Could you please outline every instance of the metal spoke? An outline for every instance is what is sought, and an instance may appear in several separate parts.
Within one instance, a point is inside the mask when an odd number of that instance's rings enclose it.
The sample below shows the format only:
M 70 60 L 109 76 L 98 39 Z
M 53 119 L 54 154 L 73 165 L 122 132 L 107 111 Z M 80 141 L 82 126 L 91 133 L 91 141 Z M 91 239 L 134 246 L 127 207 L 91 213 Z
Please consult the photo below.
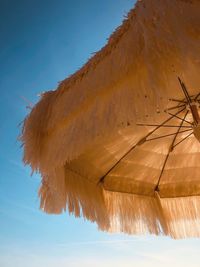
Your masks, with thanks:
M 179 82 L 186 98 L 192 114 L 194 121 L 195 124 L 197 125 L 200 119 L 196 108 L 193 104 L 192 106 L 192 101 L 191 97 L 190 97 L 186 87 L 184 83 L 184 81 L 183 83 L 179 77 L 178 78 Z
M 184 94 L 188 104 L 191 106 L 191 102 L 192 102 L 187 90 L 185 85 L 180 78 L 179 76 L 178 79 L 181 86 L 182 90 Z
M 178 119 L 191 125 L 194 125 L 192 123 L 180 117 L 175 114 L 173 114 L 171 113 L 166 111 L 166 113 L 174 117 L 178 118 Z
M 178 128 L 180 126 L 178 125 L 162 125 L 162 127 L 170 128 L 170 127 L 174 128 Z M 141 123 L 136 125 L 140 126 L 161 126 L 158 124 L 143 124 L 142 125 Z M 190 126 L 182 126 L 182 128 L 191 128 L 192 130 L 192 127 Z
M 187 104 L 187 102 L 183 100 L 180 100 L 171 98 L 168 100 L 175 102 L 177 102 Z
M 198 93 L 194 99 L 194 101 L 198 101 L 197 100 L 200 95 L 200 93 Z
M 164 111 L 170 110 L 173 110 L 179 108 L 187 106 L 184 104 L 183 105 L 179 105 L 171 107 L 172 108 L 168 108 Z
M 193 132 L 189 134 L 180 141 L 173 146 L 173 149 L 175 147 L 184 141 L 190 136 L 194 133 Z
M 179 134 L 193 130 L 191 129 L 187 129 L 189 130 L 180 131 L 175 133 L 167 134 L 162 136 L 154 137 L 156 138 L 146 139 L 146 141 L 158 140 L 156 139 L 158 139 L 171 136 Z
M 146 138 L 150 136 L 152 134 L 157 130 L 162 127 L 165 123 L 169 122 L 169 121 L 174 118 L 173 117 L 174 115 L 172 116 L 167 119 L 160 125 L 159 125 L 150 132 L 144 137 L 141 139 L 132 147 L 115 163 L 99 180 L 98 184 L 103 183 L 103 182 L 105 178 L 119 163 L 132 151 L 139 145 L 141 145 L 145 143 L 146 142 Z M 177 115 L 181 113 L 184 109 L 181 110 L 176 112 L 175 114 Z
M 156 185 L 154 190 L 158 192 L 159 191 L 159 187 L 160 181 L 164 171 L 166 165 L 171 152 L 173 151 L 173 146 L 176 140 L 178 133 L 179 133 L 183 123 L 184 123 L 184 119 L 186 118 L 189 111 L 187 110 L 181 122 L 176 134 L 173 139 L 170 148 L 169 146 L 169 150 L 167 154 L 164 162 L 163 165 L 160 175 L 158 179 L 158 181 Z

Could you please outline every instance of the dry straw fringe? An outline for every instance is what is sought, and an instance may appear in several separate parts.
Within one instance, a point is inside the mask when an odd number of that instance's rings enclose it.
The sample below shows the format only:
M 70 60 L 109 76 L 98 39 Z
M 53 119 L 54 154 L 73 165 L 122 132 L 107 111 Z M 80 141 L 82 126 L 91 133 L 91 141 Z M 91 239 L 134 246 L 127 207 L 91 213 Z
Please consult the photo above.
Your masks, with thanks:
M 76 216 L 83 216 L 87 219 L 97 222 L 100 229 L 138 234 L 142 233 L 163 234 L 176 238 L 181 238 L 191 236 L 200 236 L 199 224 L 200 214 L 200 197 L 161 199 L 157 196 L 153 197 L 145 197 L 122 193 L 105 191 L 98 183 L 93 183 L 70 168 L 70 162 L 80 155 L 99 138 L 113 133 L 130 125 L 135 128 L 137 121 L 145 121 L 147 114 L 149 120 L 157 122 L 157 111 L 166 108 L 169 97 L 181 98 L 182 96 L 177 84 L 177 73 L 183 78 L 193 95 L 200 84 L 199 65 L 197 58 L 200 53 L 200 1 L 194 0 L 189 1 L 177 0 L 144 0 L 138 2 L 135 8 L 129 14 L 127 19 L 123 24 L 111 37 L 107 45 L 91 59 L 76 73 L 61 83 L 56 91 L 51 91 L 43 94 L 40 101 L 32 110 L 25 120 L 21 139 L 24 144 L 24 162 L 30 165 L 33 171 L 39 171 L 42 176 L 42 183 L 39 193 L 41 200 L 41 208 L 49 213 L 60 213 L 66 209 Z
M 177 78 L 172 69 L 181 75 L 190 88 L 196 88 L 200 84 L 199 69 L 199 64 L 196 59 L 196 55 L 200 54 L 200 47 L 197 42 L 199 33 L 198 20 L 199 1 L 188 2 L 176 0 L 176 9 L 174 1 L 168 0 L 163 0 L 161 5 L 161 0 L 141 1 L 137 4 L 135 9 L 131 11 L 123 25 L 114 33 L 107 45 L 99 52 L 77 73 L 62 82 L 56 91 L 48 92 L 43 95 L 41 100 L 33 109 L 25 121 L 22 139 L 24 143 L 24 162 L 30 164 L 33 169 L 42 172 L 47 172 L 51 166 L 55 168 L 62 166 L 79 155 L 98 137 L 115 131 L 120 128 L 124 128 L 128 123 L 134 126 L 138 119 L 145 120 L 147 114 L 151 117 L 147 119 L 155 119 L 156 110 L 167 106 L 167 100 L 174 96 L 178 97 L 181 93 L 177 85 Z M 187 29 L 192 27 L 195 33 L 191 40 L 191 32 L 180 31 L 176 28 Z M 192 51 L 187 57 L 188 49 L 192 45 Z M 159 42 L 155 35 L 159 33 Z M 178 25 L 175 29 L 173 24 Z M 195 17 L 197 22 L 193 22 Z M 166 36 L 170 35 L 170 39 Z
M 56 175 L 56 180 L 54 176 L 46 177 L 46 181 L 43 180 L 40 190 L 41 204 L 41 208 L 48 213 L 60 213 L 67 208 L 68 212 L 78 217 L 82 216 L 92 222 L 96 222 L 101 230 L 113 232 L 122 232 L 130 234 L 143 234 L 148 233 L 158 235 L 168 235 L 175 239 L 179 238 L 194 237 L 200 236 L 200 230 L 199 226 L 200 220 L 200 197 L 164 198 L 159 199 L 159 196 L 151 197 L 139 196 L 131 194 L 105 191 L 102 187 L 85 179 L 72 171 L 65 169 L 65 176 L 63 176 L 63 170 L 59 170 Z
M 41 207 L 45 212 L 58 214 L 66 210 L 67 207 L 69 213 L 73 214 L 77 217 L 83 216 L 85 218 L 93 222 L 98 222 L 98 223 L 102 230 L 108 229 L 109 225 L 108 216 L 105 204 L 102 187 L 82 177 L 78 174 L 71 170 L 66 167 L 57 169 L 53 174 L 44 177 L 42 183 L 39 193 L 41 200 Z

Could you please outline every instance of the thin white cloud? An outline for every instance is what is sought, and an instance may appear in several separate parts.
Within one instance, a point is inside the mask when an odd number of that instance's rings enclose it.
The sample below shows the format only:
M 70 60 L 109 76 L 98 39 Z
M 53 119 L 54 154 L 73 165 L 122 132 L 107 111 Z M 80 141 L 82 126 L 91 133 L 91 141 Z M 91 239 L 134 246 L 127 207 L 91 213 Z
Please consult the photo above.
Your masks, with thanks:
M 81 246 L 81 245 L 85 246 L 90 245 L 97 245 L 114 244 L 128 243 L 139 242 L 143 242 L 144 240 L 144 238 L 139 238 L 135 237 L 137 238 L 123 239 L 117 239 L 103 240 L 99 240 L 83 241 L 71 242 L 67 243 L 63 243 L 57 244 L 57 246 L 62 247 L 70 246 L 74 245 Z M 145 242 L 149 242 L 147 238 Z
M 39 257 L 35 255 L 23 255 L 13 258 L 4 258 L 0 260 L 1 266 L 11 267 L 15 266 L 16 267 L 23 267 L 27 266 L 27 262 L 29 267 L 38 267 L 42 266 L 55 267 L 59 266 L 60 267 L 108 267 L 112 266 L 119 267 L 134 267 L 132 266 L 141 267 L 170 267 L 168 266 L 184 267 L 188 266 L 193 267 L 198 267 L 199 265 L 197 256 L 194 258 L 190 256 L 186 262 L 183 255 L 176 255 L 176 257 L 169 258 L 167 257 L 171 255 L 162 256 L 159 260 L 153 257 L 154 258 L 145 257 L 141 259 L 135 259 L 130 257 L 126 258 L 117 259 L 114 254 L 110 258 L 104 257 L 106 258 L 100 257 L 87 257 L 87 256 L 79 258 L 79 255 L 77 251 L 77 258 L 59 257 L 54 257 L 48 256 L 50 257 L 41 256 Z
M 112 266 L 119 267 L 167 267 L 171 266 L 180 267 L 199 267 L 199 257 L 200 251 L 199 240 L 185 240 L 175 241 L 170 239 L 158 238 L 146 238 L 141 237 L 122 239 L 117 239 L 113 240 L 114 236 L 113 236 L 108 240 L 102 240 L 83 242 L 77 242 L 81 247 L 76 247 L 70 243 L 65 247 L 53 245 L 49 245 L 43 246 L 39 245 L 35 247 L 28 246 L 19 248 L 19 245 L 11 246 L 4 250 L 8 252 L 0 252 L 0 266 L 11 267 L 26 267 L 28 262 L 28 267 L 41 267 L 45 266 L 52 267 L 108 267 Z M 117 249 L 119 244 L 125 247 L 120 247 L 120 250 Z

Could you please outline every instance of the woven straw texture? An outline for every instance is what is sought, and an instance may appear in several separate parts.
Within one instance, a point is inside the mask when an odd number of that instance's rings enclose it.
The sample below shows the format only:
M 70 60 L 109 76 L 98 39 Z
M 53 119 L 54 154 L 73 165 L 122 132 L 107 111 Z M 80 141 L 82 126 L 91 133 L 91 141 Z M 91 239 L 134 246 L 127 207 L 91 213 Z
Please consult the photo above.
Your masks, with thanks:
M 100 229 L 108 231 L 135 234 L 148 233 L 169 235 L 174 238 L 200 236 L 200 177 L 200 144 L 193 134 L 187 137 L 191 127 L 192 117 L 186 106 L 168 100 L 177 99 L 184 102 L 184 97 L 176 76 L 180 76 L 187 86 L 191 96 L 198 95 L 200 91 L 200 0 L 143 0 L 138 2 L 122 24 L 111 36 L 106 46 L 98 52 L 78 71 L 70 77 L 62 81 L 56 90 L 44 93 L 25 120 L 21 139 L 24 145 L 24 163 L 30 165 L 33 171 L 40 171 L 42 178 L 41 187 L 39 191 L 42 209 L 49 213 L 60 213 L 67 210 L 76 216 L 82 216 L 97 223 Z M 144 126 L 147 124 L 158 125 L 169 119 L 170 115 L 163 110 L 173 108 L 174 104 L 179 106 L 171 112 L 178 114 L 165 123 L 175 127 L 161 127 L 155 131 L 155 126 Z M 185 138 L 186 139 L 171 150 L 171 146 Z M 182 131 L 175 137 L 171 133 L 178 130 Z M 147 137 L 155 140 L 146 141 Z

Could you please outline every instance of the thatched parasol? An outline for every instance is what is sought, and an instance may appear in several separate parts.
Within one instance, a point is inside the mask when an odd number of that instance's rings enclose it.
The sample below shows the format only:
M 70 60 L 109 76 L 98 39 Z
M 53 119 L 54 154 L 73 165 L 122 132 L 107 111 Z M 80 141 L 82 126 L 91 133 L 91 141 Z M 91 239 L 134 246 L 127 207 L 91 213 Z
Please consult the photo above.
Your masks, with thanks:
M 177 238 L 200 235 L 200 137 L 199 123 L 200 61 L 200 0 L 144 0 L 138 2 L 121 26 L 111 36 L 106 46 L 97 53 L 75 74 L 61 82 L 57 90 L 44 93 L 38 104 L 34 106 L 25 121 L 22 136 L 24 147 L 24 162 L 30 165 L 33 171 L 39 171 L 43 177 L 39 193 L 42 209 L 49 213 L 61 213 L 66 209 L 76 216 L 82 216 L 97 223 L 100 229 L 111 231 L 117 231 L 136 234 L 148 232 L 156 234 L 164 234 Z

